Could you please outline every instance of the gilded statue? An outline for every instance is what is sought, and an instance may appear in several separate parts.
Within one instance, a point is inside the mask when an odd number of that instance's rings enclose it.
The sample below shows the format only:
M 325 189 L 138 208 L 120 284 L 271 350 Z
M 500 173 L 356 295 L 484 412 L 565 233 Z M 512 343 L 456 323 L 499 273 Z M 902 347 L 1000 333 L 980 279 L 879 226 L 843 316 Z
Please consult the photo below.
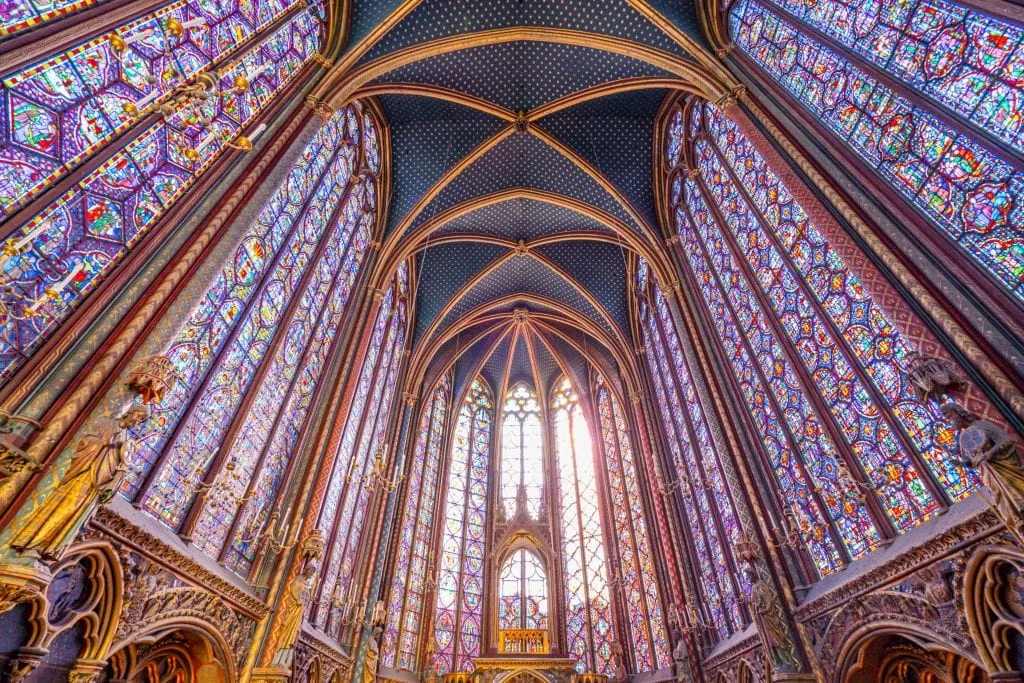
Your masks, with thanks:
M 294 648 L 300 633 L 306 604 L 309 599 L 309 587 L 316 570 L 315 565 L 310 563 L 305 565 L 301 571 L 291 582 L 283 599 L 281 608 L 282 620 L 282 628 L 278 642 L 278 647 L 273 659 L 273 666 L 291 669 L 294 653 Z
M 102 419 L 96 423 L 92 431 L 79 439 L 74 448 L 70 466 L 53 490 L 42 503 L 14 533 L 9 543 L 19 554 L 48 561 L 58 559 L 99 505 L 110 501 L 116 493 L 125 472 L 124 452 L 128 430 L 144 421 L 148 415 L 144 408 L 132 407 L 117 419 Z
M 375 626 L 371 636 L 367 641 L 363 669 L 363 683 L 374 683 L 377 678 L 377 672 L 379 657 L 379 639 L 384 629 L 380 626 Z
M 956 403 L 951 402 L 940 405 L 941 412 L 953 425 L 961 430 L 959 437 L 962 465 L 971 467 L 979 472 L 984 483 L 994 496 L 993 506 L 1008 525 L 1014 521 L 1013 529 L 1024 510 L 1024 460 L 1017 451 L 1017 445 L 1009 433 L 991 421 L 979 417 Z
M 784 672 L 791 672 L 800 668 L 800 663 L 797 657 L 795 645 L 790 637 L 781 606 L 773 590 L 758 574 L 754 566 L 746 565 L 743 569 L 744 578 L 751 586 L 748 602 L 754 614 L 755 621 L 766 657 L 775 671 Z

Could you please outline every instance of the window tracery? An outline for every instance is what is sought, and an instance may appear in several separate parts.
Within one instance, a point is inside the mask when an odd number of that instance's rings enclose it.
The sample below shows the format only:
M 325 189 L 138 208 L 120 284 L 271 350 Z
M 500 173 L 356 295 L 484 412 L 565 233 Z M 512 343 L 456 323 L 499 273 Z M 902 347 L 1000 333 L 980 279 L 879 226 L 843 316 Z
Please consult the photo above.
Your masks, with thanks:
M 600 444 L 603 450 L 612 507 L 612 520 L 618 551 L 618 582 L 625 601 L 627 623 L 636 672 L 657 670 L 671 665 L 671 653 L 654 562 L 652 540 L 648 531 L 630 431 L 621 407 L 601 376 L 596 379 L 596 401 L 601 431 Z
M 312 620 L 318 627 L 334 637 L 340 637 L 343 619 L 343 607 L 349 597 L 357 553 L 365 526 L 364 519 L 371 492 L 368 475 L 376 457 L 386 458 L 383 450 L 403 356 L 407 327 L 408 267 L 402 262 L 380 304 L 353 398 L 350 404 L 343 430 L 336 430 L 328 446 L 327 459 L 333 466 L 317 526 L 328 540 L 321 579 L 317 588 Z
M 519 629 L 544 630 L 548 628 L 548 598 L 547 577 L 544 563 L 532 550 L 520 549 L 511 553 L 502 566 L 499 577 L 499 607 L 498 622 L 501 629 Z
M 449 379 L 446 374 L 437 384 L 431 401 L 422 412 L 413 458 L 410 465 L 405 503 L 402 515 L 397 557 L 393 566 L 387 622 L 382 645 L 382 663 L 386 666 L 417 672 L 418 651 L 426 607 L 425 600 L 428 566 L 431 561 L 432 534 L 435 508 L 437 503 L 439 472 L 444 451 L 444 440 L 450 390 Z
M 836 0 L 814 3 L 793 0 L 740 0 L 730 7 L 730 34 L 739 48 L 806 108 L 886 182 L 935 224 L 944 236 L 990 275 L 1019 305 L 1024 298 L 1024 173 L 1021 169 L 1024 118 L 1019 65 L 1024 57 L 1024 30 L 983 13 L 940 0 L 901 3 L 890 0 L 865 4 Z
M 541 407 L 535 391 L 521 383 L 509 391 L 503 407 L 501 477 L 501 495 L 506 519 L 513 519 L 517 512 L 518 498 L 522 494 L 526 503 L 524 512 L 532 519 L 539 519 L 544 493 L 544 469 L 542 427 L 540 416 Z
M 482 629 L 486 509 L 491 432 L 493 420 L 493 405 L 489 388 L 478 378 L 472 384 L 460 408 L 455 427 L 449 468 L 444 520 L 438 565 L 437 592 L 434 620 L 435 664 L 439 673 L 473 671 L 473 659 L 480 655 Z
M 687 131 L 673 143 L 695 170 L 688 175 L 677 171 L 670 180 L 670 196 L 684 262 L 694 278 L 768 458 L 787 517 L 787 530 L 799 534 L 819 575 L 828 574 L 937 512 L 949 500 L 961 500 L 971 493 L 977 481 L 954 462 L 949 449 L 955 440 L 951 427 L 916 399 L 903 377 L 900 360 L 911 350 L 906 341 L 736 124 L 711 105 L 695 101 L 686 108 Z M 653 308 L 664 308 L 662 295 L 654 289 Z M 684 109 L 673 118 L 684 120 Z
M 579 399 L 568 378 L 563 378 L 556 386 L 551 402 L 552 420 L 560 496 L 560 520 L 565 606 L 564 610 L 569 654 L 577 660 L 577 671 L 611 675 L 614 669 L 611 645 L 614 639 L 611 598 L 595 461 L 596 454 Z
M 293 79 L 319 48 L 321 27 L 318 4 L 296 12 L 265 37 L 260 34 L 293 6 L 280 0 L 261 3 L 248 10 L 232 1 L 215 11 L 196 0 L 179 0 L 116 29 L 118 35 L 133 39 L 121 53 L 115 51 L 107 34 L 4 78 L 0 95 L 0 199 L 5 220 L 127 132 L 126 144 L 10 234 L 5 245 L 13 252 L 5 257 L 3 303 L 12 312 L 0 341 L 0 381 L 6 381 L 158 222 L 231 142 Z M 221 89 L 231 90 L 238 75 L 248 79 L 248 89 L 181 108 L 158 122 L 134 127 L 137 118 L 129 112 L 136 102 L 160 103 L 185 81 L 218 66 L 239 49 L 242 53 L 218 74 Z M 169 34 L 168 21 L 183 23 L 201 18 L 208 22 L 208 30 L 187 30 L 180 39 Z

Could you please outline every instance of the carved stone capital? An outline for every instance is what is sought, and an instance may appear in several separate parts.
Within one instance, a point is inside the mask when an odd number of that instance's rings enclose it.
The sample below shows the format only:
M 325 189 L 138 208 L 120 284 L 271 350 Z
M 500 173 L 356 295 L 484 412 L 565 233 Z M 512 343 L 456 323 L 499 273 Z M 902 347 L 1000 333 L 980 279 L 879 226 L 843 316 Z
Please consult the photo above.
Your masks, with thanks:
M 30 647 L 24 647 L 19 649 L 13 658 L 9 662 L 7 674 L 9 683 L 22 683 L 34 671 L 48 651 L 47 649 Z
M 732 52 L 735 47 L 735 43 L 730 42 L 715 51 L 716 56 L 717 56 L 721 59 L 725 57 Z
M 418 398 L 416 394 L 411 392 L 403 392 L 402 397 L 404 402 L 410 407 L 415 405 Z
M 642 401 L 645 393 L 641 390 L 638 390 L 630 392 L 629 396 L 631 403 L 635 405 L 639 405 Z
M 321 54 L 319 52 L 315 52 L 311 56 L 312 61 L 320 66 L 325 69 L 330 69 L 333 65 L 333 63 Z

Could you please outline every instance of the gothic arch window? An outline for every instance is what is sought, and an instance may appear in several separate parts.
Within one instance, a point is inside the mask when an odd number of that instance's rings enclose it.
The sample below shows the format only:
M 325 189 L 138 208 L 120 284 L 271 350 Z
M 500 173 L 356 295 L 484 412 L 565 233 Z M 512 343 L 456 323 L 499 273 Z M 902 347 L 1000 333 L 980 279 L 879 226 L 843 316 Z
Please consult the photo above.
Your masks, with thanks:
M 135 428 L 126 456 L 129 471 L 121 493 L 169 526 L 194 538 L 198 548 L 247 577 L 302 429 L 345 314 L 347 304 L 376 221 L 376 179 L 369 173 L 355 175 L 360 141 L 358 104 L 340 113 L 324 125 L 224 263 L 211 284 L 174 335 L 165 352 L 175 365 L 174 385 L 146 422 Z
M 525 513 L 532 519 L 539 519 L 544 492 L 543 430 L 540 415 L 541 406 L 534 390 L 523 383 L 508 391 L 503 407 L 501 473 L 501 498 L 506 518 L 511 519 L 516 515 L 518 498 L 523 495 L 525 502 Z
M 249 125 L 292 81 L 318 50 L 322 27 L 318 2 L 303 10 L 296 1 L 268 0 L 246 8 L 236 0 L 226 0 L 213 14 L 201 0 L 177 0 L 117 27 L 114 32 L 125 41 L 124 49 L 116 49 L 110 33 L 60 52 L 7 76 L 0 87 L 0 109 L 9 122 L 0 128 L 0 223 L 33 200 L 43 201 L 43 207 L 8 234 L 5 244 L 12 255 L 5 257 L 3 297 L 6 310 L 25 312 L 8 318 L 0 347 L 0 382 L 7 381 L 139 242 L 145 238 L 239 134 L 258 135 Z M 201 72 L 219 73 L 223 90 L 232 91 L 237 77 L 247 80 L 248 89 L 204 102 L 201 113 L 188 106 L 154 122 L 141 115 L 164 103 L 178 87 Z M 61 10 L 49 4 L 17 1 L 15 11 L 38 7 L 33 23 Z M 47 200 L 43 195 L 71 173 L 82 168 L 81 179 Z M 176 37 L 177 24 L 197 23 Z M 174 53 L 170 61 L 162 55 L 165 46 Z M 112 154 L 106 150 L 123 141 Z
M 947 501 L 965 499 L 976 482 L 951 459 L 952 428 L 916 402 L 898 363 L 910 349 L 900 334 L 736 124 L 707 103 L 693 101 L 675 114 L 668 147 L 691 172 L 674 171 L 669 192 L 685 266 L 697 285 L 758 432 L 784 508 L 787 530 L 801 537 L 814 567 L 823 576 L 935 514 Z M 662 307 L 660 292 L 653 294 L 656 309 Z
M 556 382 L 551 404 L 552 420 L 560 497 L 561 546 L 565 599 L 565 621 L 569 655 L 577 660 L 577 671 L 611 675 L 614 668 L 611 644 L 614 640 L 609 580 L 594 450 L 590 432 L 578 397 L 567 377 Z
M 548 597 L 547 574 L 543 560 L 533 551 L 521 548 L 512 552 L 503 563 L 499 573 L 499 593 L 498 620 L 499 628 L 503 630 L 517 629 L 546 630 L 548 626 Z
M 408 324 L 407 313 L 409 286 L 407 263 L 402 262 L 380 302 L 370 339 L 344 424 L 332 433 L 327 456 L 333 467 L 318 522 L 318 528 L 328 541 L 319 585 L 314 589 L 315 603 L 312 599 L 312 623 L 334 637 L 340 637 L 342 622 L 342 607 L 349 596 L 357 554 L 365 525 L 365 515 L 373 488 L 369 475 L 377 462 L 387 462 L 387 454 L 381 445 L 386 443 L 395 391 L 402 363 Z
M 596 400 L 601 433 L 600 444 L 603 451 L 612 508 L 612 519 L 618 552 L 618 582 L 624 598 L 629 638 L 632 647 L 635 671 L 640 672 L 657 670 L 671 665 L 671 654 L 658 587 L 651 542 L 645 519 L 635 457 L 626 419 L 617 400 L 601 376 L 596 379 Z
M 741 576 L 731 550 L 740 540 L 740 532 L 730 491 L 725 482 L 719 454 L 713 443 L 703 407 L 694 384 L 693 373 L 660 289 L 646 277 L 646 265 L 642 264 L 640 271 L 647 288 L 640 290 L 640 315 L 645 353 L 669 452 L 678 478 L 673 482 L 689 532 L 691 552 L 703 594 L 704 621 L 723 639 L 743 628 L 747 620 L 741 606 Z
M 790 0 L 737 0 L 729 10 L 730 33 L 737 46 L 883 180 L 927 218 L 943 237 L 974 262 L 1018 304 L 1024 303 L 1024 99 L 1019 73 L 1024 53 L 1024 28 L 946 0 L 883 1 L 863 4 L 832 0 L 811 4 Z
M 439 560 L 434 627 L 437 672 L 472 671 L 474 658 L 481 653 L 486 508 L 491 436 L 494 410 L 490 392 L 482 380 L 477 379 L 472 384 L 460 408 L 455 428 L 449 467 L 444 519 Z
M 424 598 L 438 489 L 439 471 L 444 450 L 445 425 L 447 417 L 450 397 L 449 377 L 445 375 L 438 383 L 429 402 L 423 409 L 412 460 L 408 470 L 406 494 L 389 601 L 388 617 L 382 647 L 382 661 L 385 666 L 412 671 L 417 671 L 417 659 L 424 614 Z

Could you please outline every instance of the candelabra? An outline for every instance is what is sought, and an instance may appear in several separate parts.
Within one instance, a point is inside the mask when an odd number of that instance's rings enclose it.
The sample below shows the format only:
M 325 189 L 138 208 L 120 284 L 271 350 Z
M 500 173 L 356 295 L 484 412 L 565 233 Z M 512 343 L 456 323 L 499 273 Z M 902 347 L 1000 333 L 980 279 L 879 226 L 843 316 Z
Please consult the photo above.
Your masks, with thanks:
M 362 480 L 364 486 L 368 492 L 373 492 L 379 490 L 390 493 L 401 483 L 403 476 L 399 473 L 393 480 L 389 480 L 386 475 L 386 467 L 384 455 L 385 449 L 381 447 L 378 448 L 370 471 L 363 476 Z
M 238 73 L 238 65 L 234 64 L 212 72 L 200 72 L 190 82 L 186 82 L 186 76 L 174 66 L 174 48 L 178 46 L 188 29 L 206 26 L 206 19 L 199 18 L 184 22 L 169 17 L 163 24 L 162 52 L 168 67 L 170 86 L 162 89 L 156 85 L 158 81 L 151 73 L 146 79 L 152 90 L 139 101 L 125 103 L 122 108 L 129 117 L 136 119 L 155 110 L 166 119 L 186 109 L 200 130 L 207 133 L 198 144 L 184 149 L 182 154 L 191 164 L 200 161 L 203 148 L 214 141 L 219 134 L 217 130 L 210 130 L 214 115 L 210 113 L 224 108 L 227 99 L 248 92 L 251 83 L 274 66 L 269 62 L 249 71 Z M 126 60 L 135 60 L 139 55 L 129 54 L 129 46 L 154 36 L 158 29 L 146 27 L 127 37 L 115 32 L 109 38 L 111 50 L 124 68 Z M 254 141 L 267 127 L 261 123 L 247 136 L 239 136 L 234 142 L 226 141 L 225 146 L 245 152 L 252 150 Z M 216 103 L 220 106 L 208 106 Z

